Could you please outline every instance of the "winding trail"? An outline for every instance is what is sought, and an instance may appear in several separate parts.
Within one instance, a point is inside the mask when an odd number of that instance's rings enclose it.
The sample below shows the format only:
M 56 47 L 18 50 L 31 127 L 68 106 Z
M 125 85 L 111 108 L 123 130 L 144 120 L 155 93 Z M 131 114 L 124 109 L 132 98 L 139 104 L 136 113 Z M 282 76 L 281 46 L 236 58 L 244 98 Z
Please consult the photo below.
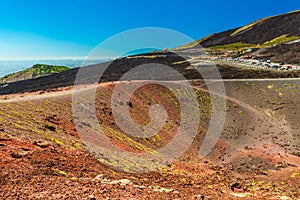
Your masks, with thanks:
M 98 84 L 85 85 L 79 86 L 75 86 L 61 88 L 57 91 L 53 91 L 49 92 L 40 91 L 22 94 L 18 94 L 0 95 L 0 101 L 1 103 L 6 102 L 15 102 L 26 101 L 43 99 L 47 98 L 56 97 L 73 94 L 74 90 L 75 87 L 76 87 L 76 90 L 83 90 L 81 91 L 92 89 L 103 86 L 105 86 L 113 84 L 116 84 L 120 81 L 115 81 L 113 82 L 106 82 Z M 300 83 L 300 78 L 274 78 L 270 79 L 208 79 L 210 80 L 194 79 L 188 80 L 190 82 L 195 81 L 205 81 L 205 84 L 209 84 L 217 82 L 262 82 L 271 81 L 269 82 L 276 81 L 299 81 Z M 186 82 L 187 80 L 182 80 L 178 81 L 157 81 L 158 83 L 161 82 Z M 144 82 L 148 80 L 146 80 L 138 80 L 134 82 Z

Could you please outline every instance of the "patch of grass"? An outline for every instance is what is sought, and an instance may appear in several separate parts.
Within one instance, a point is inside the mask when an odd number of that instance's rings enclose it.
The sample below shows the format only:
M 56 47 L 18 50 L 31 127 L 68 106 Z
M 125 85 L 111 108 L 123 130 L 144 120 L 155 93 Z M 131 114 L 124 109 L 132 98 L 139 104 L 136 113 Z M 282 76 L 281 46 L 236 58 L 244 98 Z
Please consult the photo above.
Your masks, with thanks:
M 51 136 L 47 135 L 46 134 L 46 138 L 51 141 L 56 143 L 57 144 L 61 146 L 65 145 L 64 144 L 63 142 Z
M 216 34 L 212 34 L 210 35 L 209 35 L 199 40 L 197 40 L 187 44 L 171 49 L 173 50 L 180 50 L 185 49 L 192 48 L 207 40 Z
M 294 90 L 289 90 L 289 92 L 294 94 L 295 93 L 297 92 Z
M 291 176 L 291 178 L 295 178 L 295 177 L 299 176 L 299 172 L 294 172 Z
M 292 83 L 287 83 L 283 85 L 286 87 L 293 87 L 295 85 Z
M 10 74 L 7 75 L 1 78 L 0 79 L 0 83 L 7 83 L 16 81 L 23 80 L 40 77 L 41 76 L 49 75 L 51 74 L 61 72 L 70 69 L 70 68 L 63 66 L 57 66 L 42 64 L 36 64 L 31 67 L 25 70 Z
M 292 11 L 287 13 L 293 13 L 300 12 L 300 10 L 296 10 Z
M 263 22 L 271 17 L 269 17 L 261 19 L 249 24 L 238 29 L 233 33 L 229 36 L 234 36 L 240 33 L 250 30 L 256 25 Z
M 188 61 L 187 60 L 183 60 L 183 61 L 174 62 L 173 64 L 175 65 L 179 64 L 188 63 Z
M 153 56 L 149 55 L 141 55 L 137 56 L 131 56 L 127 57 L 127 59 L 131 59 L 144 58 L 153 59 L 157 57 L 156 55 L 151 55 Z
M 156 134 L 156 136 L 155 134 L 153 139 L 155 139 L 155 141 L 161 141 L 161 138 L 159 134 Z
M 70 180 L 73 181 L 77 181 L 79 179 L 75 177 L 71 177 Z
M 158 163 L 159 162 L 154 159 L 150 160 L 147 158 L 138 157 L 134 156 L 130 156 L 111 151 L 111 150 L 98 146 L 93 146 L 93 150 L 97 152 L 101 152 L 101 156 L 102 157 L 98 158 L 98 161 L 104 164 L 115 168 L 120 170 L 121 169 L 126 172 L 130 172 L 135 171 L 138 169 L 147 169 L 152 170 L 157 169 Z M 88 146 L 92 146 L 89 143 Z
M 38 135 L 42 135 L 42 133 L 38 131 L 36 131 L 36 130 L 31 128 L 30 130 L 33 134 L 34 133 Z
M 230 112 L 231 110 L 229 106 L 226 107 L 226 112 Z
M 215 50 L 240 50 L 246 48 L 257 47 L 257 45 L 255 44 L 251 44 L 239 42 L 235 43 L 234 43 L 223 45 L 214 46 L 210 47 L 210 49 Z
M 154 150 L 143 145 L 129 137 L 127 135 L 120 132 L 111 128 L 106 126 L 103 126 L 101 127 L 105 134 L 106 134 L 110 137 L 119 141 L 124 142 L 128 144 L 132 147 L 141 151 L 151 153 L 155 153 L 155 151 Z
M 53 170 L 58 173 L 58 174 L 62 176 L 66 176 L 68 174 L 66 172 L 58 169 Z
M 78 149 L 82 149 L 82 147 L 79 143 L 75 142 L 73 145 L 74 147 Z
M 279 44 L 290 42 L 296 40 L 300 38 L 300 36 L 290 36 L 287 34 L 285 34 L 273 39 L 273 40 L 266 42 L 262 45 L 263 47 L 268 46 L 273 46 Z

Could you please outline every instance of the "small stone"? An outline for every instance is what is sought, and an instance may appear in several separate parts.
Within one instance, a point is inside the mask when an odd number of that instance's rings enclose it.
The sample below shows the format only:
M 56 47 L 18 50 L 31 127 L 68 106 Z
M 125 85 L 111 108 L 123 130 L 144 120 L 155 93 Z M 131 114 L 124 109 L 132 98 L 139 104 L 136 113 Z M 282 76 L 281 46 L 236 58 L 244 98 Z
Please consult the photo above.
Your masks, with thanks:
M 51 143 L 44 141 L 36 141 L 35 140 L 34 145 L 36 145 L 42 148 L 46 148 L 51 145 L 49 144 Z
M 23 156 L 27 155 L 27 152 L 13 152 L 12 154 L 11 152 L 11 157 L 14 158 L 18 159 L 23 157 Z
M 0 137 L 0 141 L 8 141 L 10 139 L 6 138 Z
M 122 185 L 126 185 L 131 183 L 131 181 L 127 179 L 123 179 L 119 180 L 114 180 L 110 182 L 111 185 L 118 184 Z
M 46 125 L 45 128 L 53 132 L 57 131 L 56 130 L 56 128 L 55 127 L 50 125 Z
M 89 195 L 89 199 L 91 200 L 95 200 L 97 199 L 93 196 L 95 195 Z
M 95 181 L 100 180 L 104 178 L 103 176 L 105 175 L 102 174 L 97 175 L 94 179 Z
M 234 183 L 231 187 L 231 189 L 234 193 L 236 189 L 241 189 L 241 187 L 240 183 Z

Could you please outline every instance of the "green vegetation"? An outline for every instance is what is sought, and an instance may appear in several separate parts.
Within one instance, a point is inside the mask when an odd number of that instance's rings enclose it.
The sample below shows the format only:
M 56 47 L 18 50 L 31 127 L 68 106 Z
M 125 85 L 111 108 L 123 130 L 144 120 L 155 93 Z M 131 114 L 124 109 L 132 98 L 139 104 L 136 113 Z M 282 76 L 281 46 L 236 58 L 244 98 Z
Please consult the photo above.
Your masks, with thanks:
M 300 38 L 300 36 L 290 36 L 287 34 L 280 36 L 262 44 L 249 44 L 240 42 L 227 44 L 225 45 L 221 45 L 209 47 L 209 49 L 216 50 L 226 50 L 241 51 L 250 48 L 263 48 L 272 46 L 276 45 L 290 42 L 296 40 Z
M 62 116 L 68 116 L 67 112 L 69 112 L 70 107 L 65 107 L 65 102 L 69 102 L 71 99 L 66 99 L 64 100 L 60 100 L 60 103 L 54 103 L 50 104 L 51 100 L 46 100 L 42 102 L 33 102 L 29 101 L 20 103 L 18 102 L 8 103 L 4 102 L 0 103 L 0 121 L 3 127 L 9 127 L 14 136 L 21 137 L 31 138 L 35 140 L 39 139 L 45 141 L 43 140 L 51 141 L 51 143 L 59 145 L 62 147 L 72 149 L 78 149 L 82 148 L 80 142 L 73 137 L 68 129 L 44 120 L 46 116 L 53 116 L 49 113 L 56 112 L 60 112 L 57 110 L 65 110 L 66 112 Z M 52 131 L 46 128 L 46 126 L 55 126 L 56 130 Z M 38 112 L 36 108 L 42 109 L 43 107 L 43 112 Z M 44 107 L 40 103 L 45 104 Z
M 209 35 L 199 40 L 194 41 L 190 43 L 182 45 L 182 46 L 177 47 L 171 50 L 180 50 L 190 48 L 192 48 L 207 40 L 216 34 L 212 34 L 210 35 Z
M 264 21 L 270 18 L 269 16 L 268 18 L 264 18 L 256 21 L 252 23 L 242 27 L 238 29 L 233 33 L 229 36 L 234 36 L 240 33 L 247 31 L 251 29 L 256 25 L 263 22 Z
M 54 171 L 58 173 L 58 174 L 62 176 L 66 176 L 68 174 L 66 172 L 58 169 L 54 169 Z
M 62 146 L 64 145 L 64 143 L 58 139 L 55 138 L 49 135 L 46 135 L 46 138 L 51 141 L 54 142 L 59 145 Z
M 283 85 L 286 87 L 293 87 L 295 85 L 292 83 L 287 83 Z
M 300 10 L 296 10 L 292 11 L 287 13 L 293 13 L 300 12 Z
M 154 154 L 156 153 L 153 149 L 149 148 L 138 142 L 137 142 L 131 138 L 119 131 L 106 126 L 101 126 L 102 130 L 110 137 L 126 144 L 127 144 L 135 149 L 137 149 L 141 151 L 150 153 Z
M 239 43 L 234 43 L 223 45 L 218 46 L 214 46 L 210 47 L 210 49 L 217 50 L 217 49 L 228 50 L 239 50 L 245 48 L 255 47 L 258 46 L 254 44 L 250 44 L 238 42 Z
M 290 42 L 296 40 L 300 38 L 300 36 L 289 36 L 288 34 L 284 34 L 286 35 L 283 35 L 273 39 L 274 40 L 269 41 L 264 43 L 263 46 L 271 46 L 284 43 Z
M 75 177 L 71 177 L 70 180 L 73 181 L 77 181 L 79 179 Z
M 148 59 L 153 59 L 158 57 L 155 55 L 137 55 L 135 56 L 128 56 L 127 59 L 137 59 L 141 58 Z
M 4 84 L 5 83 L 13 82 L 23 80 L 34 78 L 37 78 L 43 76 L 49 75 L 55 73 L 57 73 L 70 69 L 70 68 L 63 66 L 57 66 L 41 64 L 36 64 L 32 66 L 32 67 L 25 70 L 10 74 L 7 75 L 1 78 L 0 79 L 0 83 Z

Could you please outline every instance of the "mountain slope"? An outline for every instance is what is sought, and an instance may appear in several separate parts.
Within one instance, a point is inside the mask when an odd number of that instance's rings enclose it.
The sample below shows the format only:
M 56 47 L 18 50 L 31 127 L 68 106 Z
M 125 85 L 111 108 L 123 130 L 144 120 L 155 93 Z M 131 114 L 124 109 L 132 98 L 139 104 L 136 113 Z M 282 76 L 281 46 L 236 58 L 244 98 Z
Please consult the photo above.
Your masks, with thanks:
M 0 83 L 7 83 L 19 81 L 24 80 L 41 77 L 42 76 L 50 75 L 51 74 L 61 72 L 70 69 L 70 68 L 63 66 L 56 66 L 41 64 L 36 64 L 31 67 L 25 70 L 24 70 L 11 74 L 5 76 L 0 79 Z
M 65 91 L 65 95 L 57 94 L 57 96 L 24 94 L 21 101 L 14 101 L 0 100 L 0 157 L 1 161 L 0 186 L 1 190 L 0 199 L 13 199 L 17 196 L 41 197 L 41 199 L 49 199 L 50 194 L 55 194 L 54 200 L 58 197 L 84 198 L 93 191 L 93 195 L 98 199 L 105 197 L 118 199 L 122 196 L 133 198 L 144 199 L 150 194 L 156 199 L 166 194 L 165 199 L 195 199 L 195 194 L 205 195 L 205 199 L 244 199 L 234 197 L 238 194 L 246 194 L 245 199 L 279 199 L 279 196 L 288 196 L 295 199 L 299 196 L 299 177 L 300 165 L 298 132 L 299 128 L 299 96 L 300 92 L 299 81 L 250 82 L 239 82 L 233 81 L 224 83 L 228 93 L 226 115 L 226 119 L 222 133 L 217 144 L 209 156 L 204 158 L 199 157 L 199 150 L 206 135 L 212 111 L 210 98 L 219 98 L 208 93 L 200 82 L 194 82 L 195 94 L 199 102 L 201 125 L 189 149 L 175 163 L 165 162 L 166 166 L 160 168 L 153 172 L 143 173 L 123 173 L 133 170 L 137 167 L 151 168 L 157 166 L 159 160 L 141 156 L 143 162 L 137 162 L 131 161 L 131 155 L 126 158 L 105 152 L 99 157 L 99 162 L 95 159 L 97 154 L 86 151 L 86 142 L 81 142 L 75 126 L 75 120 L 72 110 L 72 91 Z M 95 109 L 101 128 L 112 144 L 124 151 L 139 155 L 152 149 L 156 150 L 169 144 L 180 127 L 181 110 L 179 104 L 171 90 L 155 84 L 148 84 L 138 89 L 130 99 L 132 106 L 130 110 L 130 116 L 137 125 L 143 125 L 149 122 L 150 118 L 149 111 L 152 105 L 160 105 L 164 107 L 168 115 L 165 125 L 157 135 L 147 138 L 140 138 L 132 136 L 119 128 L 112 113 L 111 97 L 116 83 L 101 85 L 97 90 L 95 100 Z M 96 129 L 95 123 L 80 123 L 86 129 Z M 83 89 L 83 97 L 89 98 L 90 90 Z M 187 94 L 184 87 L 177 91 L 183 96 Z M 291 126 L 293 131 L 285 131 Z M 40 97 L 35 99 L 29 99 L 29 97 Z M 282 94 L 278 95 L 279 87 Z M 130 94 L 125 90 L 124 95 Z M 119 103 L 124 102 L 121 98 Z M 157 191 L 162 188 L 162 192 Z
M 297 43 L 287 44 L 282 44 L 272 47 L 260 49 L 259 50 L 255 52 L 250 54 L 253 58 L 258 59 L 267 59 L 271 60 L 275 62 L 281 62 L 281 61 L 292 64 L 300 64 L 300 42 L 295 42 Z
M 90 76 L 85 77 L 85 79 L 80 81 L 85 84 L 94 84 L 93 80 L 99 79 L 99 69 L 107 68 L 101 78 L 100 82 L 118 81 L 123 75 L 135 67 L 140 66 L 144 64 L 157 63 L 169 66 L 179 72 L 188 80 L 198 79 L 202 79 L 198 71 L 185 60 L 181 57 L 170 54 L 151 54 L 151 56 L 142 55 L 138 56 L 127 57 L 104 63 L 84 67 L 86 68 Z M 74 68 L 58 73 L 34 79 L 25 80 L 6 84 L 7 85 L 0 86 L 0 95 L 29 92 L 45 91 L 63 87 L 73 86 L 78 72 L 79 68 Z M 242 79 L 249 78 L 247 79 L 266 78 L 296 78 L 300 77 L 300 71 L 274 71 L 246 69 L 242 68 L 227 66 L 217 66 L 223 79 Z M 173 73 L 158 74 L 161 71 L 155 72 L 154 69 L 152 76 L 154 81 L 156 77 L 160 77 L 159 80 L 179 80 Z M 210 66 L 204 66 L 201 72 L 207 74 L 212 73 Z M 135 73 L 135 77 L 131 80 L 140 80 L 139 78 L 143 72 Z M 213 79 L 217 74 L 211 74 Z
M 256 21 L 243 27 L 238 28 L 219 33 L 212 36 L 200 42 L 200 45 L 207 47 L 235 43 L 239 42 L 249 44 L 263 44 L 285 35 L 292 36 L 300 36 L 300 11 L 296 11 L 276 16 L 272 17 L 264 18 Z
M 172 50 L 195 51 L 202 47 L 203 47 L 213 55 L 223 55 L 230 51 L 237 56 L 245 56 L 260 59 L 268 59 L 274 62 L 283 62 L 291 64 L 300 64 L 300 10 L 295 11 L 280 15 L 260 19 L 245 26 L 210 35 L 194 42 L 178 47 Z
M 174 50 L 197 48 L 197 45 L 201 45 L 201 47 L 221 47 L 228 44 L 233 46 L 252 47 L 256 46 L 261 48 L 289 42 L 296 40 L 300 38 L 300 11 L 295 11 L 284 14 L 260 19 L 245 26 L 233 29 L 218 33 L 215 33 L 203 38 L 176 48 Z
M 242 51 L 250 47 L 258 47 L 259 50 L 249 55 L 255 58 L 266 58 L 275 61 L 283 61 L 287 63 L 300 63 L 300 43 L 298 37 L 300 38 L 300 11 L 296 11 L 290 13 L 262 19 L 243 27 L 211 35 L 189 44 L 184 45 L 172 50 L 187 50 L 187 58 L 193 54 L 197 55 L 200 52 L 196 49 L 198 44 L 205 47 L 218 51 L 218 48 L 222 48 L 223 52 L 226 53 L 227 47 L 234 48 L 242 56 Z M 97 76 L 97 69 L 109 66 L 103 75 L 100 81 L 117 81 L 122 75 L 138 65 L 153 63 L 158 63 L 170 66 L 181 73 L 188 79 L 199 79 L 198 73 L 196 69 L 190 67 L 190 64 L 183 58 L 170 53 L 151 53 L 117 59 L 117 60 L 107 63 L 102 63 L 95 65 L 87 66 L 91 72 L 91 76 Z M 78 68 L 64 71 L 64 72 L 45 77 L 41 77 L 37 79 L 21 81 L 14 83 L 10 83 L 4 86 L 0 87 L 0 95 L 13 93 L 28 92 L 52 89 L 60 87 L 70 86 L 74 85 Z M 222 78 L 227 79 L 234 78 L 238 79 L 245 78 L 285 78 L 300 77 L 300 71 L 289 72 L 244 69 L 226 66 L 219 66 L 219 68 Z M 165 80 L 173 80 L 171 74 L 165 74 Z M 86 84 L 90 84 L 89 80 L 86 80 Z

